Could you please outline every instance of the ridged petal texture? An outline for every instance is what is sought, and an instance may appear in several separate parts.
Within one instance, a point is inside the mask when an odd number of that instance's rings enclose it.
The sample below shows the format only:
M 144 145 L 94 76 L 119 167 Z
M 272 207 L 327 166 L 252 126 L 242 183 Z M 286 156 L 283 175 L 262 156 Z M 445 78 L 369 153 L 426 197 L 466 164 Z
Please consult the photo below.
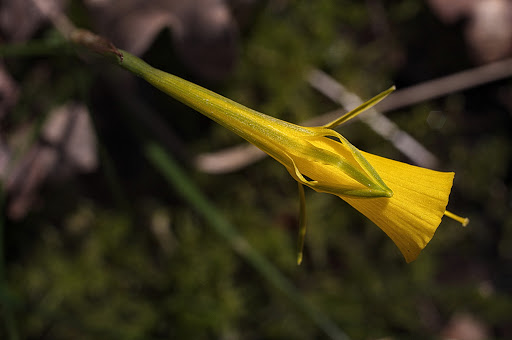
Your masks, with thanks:
M 367 217 L 384 231 L 394 242 L 398 247 L 408 263 L 416 259 L 420 252 L 432 238 L 444 214 L 448 201 L 454 177 L 454 172 L 440 172 L 418 167 L 388 159 L 364 152 L 361 152 L 364 156 L 380 175 L 382 179 L 394 193 L 392 198 L 356 198 L 339 196 L 344 200 Z

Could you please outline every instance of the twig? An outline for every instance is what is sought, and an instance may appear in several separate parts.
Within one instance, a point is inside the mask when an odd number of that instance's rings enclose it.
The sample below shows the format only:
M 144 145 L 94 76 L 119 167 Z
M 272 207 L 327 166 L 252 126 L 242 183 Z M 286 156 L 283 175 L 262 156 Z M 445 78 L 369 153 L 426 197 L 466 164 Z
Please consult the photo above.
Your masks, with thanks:
M 387 112 L 478 86 L 512 76 L 512 59 L 506 59 L 462 72 L 429 81 L 397 91 L 384 101 L 378 104 L 375 108 L 378 112 Z M 210 153 L 204 153 L 197 156 L 194 163 L 199 170 L 214 174 L 226 173 L 238 170 L 264 158 L 266 154 L 250 144 L 243 144 Z M 367 112 L 359 117 L 368 121 L 373 121 L 372 125 L 386 135 L 393 136 L 396 147 L 400 150 L 425 150 L 417 160 L 413 158 L 410 160 L 427 167 L 435 168 L 438 160 L 411 137 L 394 128 L 395 124 L 382 115 L 373 116 Z M 345 112 L 347 110 L 339 109 L 322 115 L 304 123 L 304 125 L 321 125 L 331 121 Z M 339 86 L 325 86 L 325 95 L 337 102 L 345 102 L 351 99 L 340 97 Z M 310 74 L 310 80 L 319 74 L 317 69 Z M 357 106 L 352 103 L 351 107 Z
M 64 37 L 69 38 L 71 34 L 76 28 L 72 22 L 58 9 L 55 0 L 32 0 L 33 3 L 40 12 L 44 16 L 50 20 L 55 28 L 61 33 Z
M 496 62 L 429 81 L 397 91 L 389 99 L 381 103 L 375 107 L 382 112 L 390 111 L 408 106 L 428 100 L 438 98 L 453 93 L 458 92 L 512 76 L 512 58 Z
M 428 168 L 436 168 L 438 164 L 437 158 L 431 153 L 420 143 L 407 133 L 402 130 L 394 123 L 375 109 L 371 108 L 363 114 L 356 117 L 364 122 L 378 134 L 391 142 L 391 144 L 416 164 Z M 343 107 L 348 110 L 353 109 L 364 102 L 356 95 L 346 90 L 346 88 L 334 79 L 322 71 L 315 69 L 310 73 L 308 81 L 310 85 L 329 98 Z

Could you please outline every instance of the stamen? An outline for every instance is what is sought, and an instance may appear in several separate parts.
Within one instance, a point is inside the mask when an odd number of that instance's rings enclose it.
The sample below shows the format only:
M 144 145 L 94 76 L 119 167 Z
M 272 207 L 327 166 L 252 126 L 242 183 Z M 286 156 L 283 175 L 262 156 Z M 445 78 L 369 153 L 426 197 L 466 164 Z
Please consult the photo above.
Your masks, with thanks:
M 463 227 L 466 227 L 469 223 L 469 219 L 467 218 L 456 215 L 448 211 L 445 211 L 444 214 L 445 215 L 448 217 L 461 223 Z

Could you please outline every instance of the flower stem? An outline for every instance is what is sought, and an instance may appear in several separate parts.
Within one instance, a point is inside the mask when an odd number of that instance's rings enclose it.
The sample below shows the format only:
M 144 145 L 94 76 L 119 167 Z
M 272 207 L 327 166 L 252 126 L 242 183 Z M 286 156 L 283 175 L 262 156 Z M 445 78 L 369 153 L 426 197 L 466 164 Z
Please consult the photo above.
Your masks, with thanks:
M 302 264 L 304 243 L 306 231 L 306 212 L 305 199 L 304 186 L 300 183 L 298 183 L 299 195 L 300 206 L 299 227 L 299 231 L 297 249 L 297 265 Z

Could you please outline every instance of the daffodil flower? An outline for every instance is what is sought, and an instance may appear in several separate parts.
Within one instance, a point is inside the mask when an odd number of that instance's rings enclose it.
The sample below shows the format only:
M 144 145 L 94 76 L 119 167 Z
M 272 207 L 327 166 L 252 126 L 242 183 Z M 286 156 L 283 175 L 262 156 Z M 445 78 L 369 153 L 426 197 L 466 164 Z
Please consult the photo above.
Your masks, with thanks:
M 324 127 L 303 127 L 258 112 L 192 83 L 152 67 L 140 59 L 124 51 L 120 51 L 119 65 L 138 75 L 157 88 L 208 117 L 252 143 L 282 164 L 299 184 L 301 209 L 298 263 L 302 261 L 302 250 L 305 232 L 305 202 L 303 186 L 309 187 L 316 191 L 338 196 L 379 226 L 397 245 L 408 263 L 413 261 L 432 238 L 444 214 L 465 224 L 469 221 L 446 211 L 454 174 L 429 170 L 384 158 L 359 150 L 333 128 L 343 123 L 377 103 L 393 91 L 394 86 Z

